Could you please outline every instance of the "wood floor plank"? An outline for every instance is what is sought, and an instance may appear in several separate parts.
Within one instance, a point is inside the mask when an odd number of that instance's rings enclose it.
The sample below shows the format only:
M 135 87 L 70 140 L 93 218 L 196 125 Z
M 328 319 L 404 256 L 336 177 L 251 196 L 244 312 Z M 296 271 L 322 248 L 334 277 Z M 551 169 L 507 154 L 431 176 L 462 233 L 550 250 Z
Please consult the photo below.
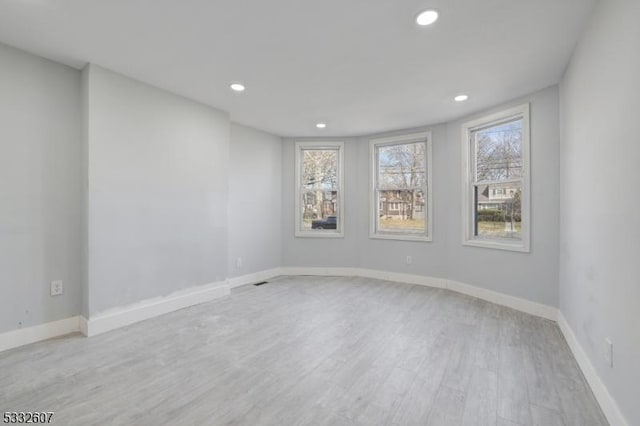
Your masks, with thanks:
M 433 426 L 456 426 L 462 424 L 465 399 L 465 393 L 445 386 L 440 386 L 432 407 L 428 420 L 426 424 Z
M 531 405 L 532 423 L 535 426 L 565 426 L 565 424 L 560 413 L 554 410 L 544 407 L 533 404 Z
M 505 345 L 501 347 L 499 371 L 498 374 L 498 415 L 503 418 L 525 425 L 531 424 L 531 418 L 526 378 L 524 371 L 524 352 L 521 346 L 511 346 Z
M 465 401 L 462 424 L 466 426 L 495 426 L 497 422 L 497 399 L 498 377 L 496 372 L 476 367 L 472 376 L 469 386 L 466 391 Z
M 73 335 L 34 344 L 0 353 L 0 411 L 54 411 L 55 424 L 72 425 L 357 425 L 581 425 L 607 425 L 605 419 L 555 323 L 447 290 L 363 278 L 325 277 L 281 277 L 259 287 L 249 286 L 234 289 L 230 296 L 142 322 L 88 339 Z

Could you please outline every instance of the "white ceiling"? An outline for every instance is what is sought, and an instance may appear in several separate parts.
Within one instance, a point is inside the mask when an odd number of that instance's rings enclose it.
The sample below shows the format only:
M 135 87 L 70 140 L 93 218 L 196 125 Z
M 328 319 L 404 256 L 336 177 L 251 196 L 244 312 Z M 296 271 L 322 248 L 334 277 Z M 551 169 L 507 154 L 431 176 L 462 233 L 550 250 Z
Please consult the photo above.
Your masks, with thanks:
M 0 41 L 78 68 L 90 62 L 230 112 L 232 120 L 284 136 L 352 135 L 373 133 L 446 121 L 559 82 L 581 30 L 596 0 L 146 0 L 0 0 Z M 433 7 L 440 12 L 440 19 L 431 27 L 418 27 L 413 23 L 416 13 Z M 229 90 L 230 82 L 242 81 L 248 89 L 240 95 Z M 460 105 L 451 99 L 458 93 L 468 93 L 471 100 Z M 323 131 L 314 127 L 319 120 L 329 124 Z

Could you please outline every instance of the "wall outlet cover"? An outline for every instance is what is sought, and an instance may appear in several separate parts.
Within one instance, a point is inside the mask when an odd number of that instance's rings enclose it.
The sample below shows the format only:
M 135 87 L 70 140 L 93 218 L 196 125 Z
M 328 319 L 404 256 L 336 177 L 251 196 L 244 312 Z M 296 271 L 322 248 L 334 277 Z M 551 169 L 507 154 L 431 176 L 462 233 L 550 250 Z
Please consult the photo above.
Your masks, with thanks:
M 61 280 L 57 280 L 51 282 L 50 292 L 51 296 L 57 296 L 62 295 L 64 290 L 63 285 L 63 281 Z

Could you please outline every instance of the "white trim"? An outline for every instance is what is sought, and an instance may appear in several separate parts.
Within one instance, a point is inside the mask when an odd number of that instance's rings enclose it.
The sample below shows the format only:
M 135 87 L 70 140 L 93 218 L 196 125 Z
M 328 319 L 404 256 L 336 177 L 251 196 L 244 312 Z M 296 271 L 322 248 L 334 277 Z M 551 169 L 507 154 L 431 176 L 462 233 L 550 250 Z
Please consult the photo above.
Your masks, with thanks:
M 399 233 L 395 234 L 391 233 L 388 234 L 384 233 L 379 233 L 375 234 L 370 234 L 369 237 L 371 239 L 394 240 L 408 241 L 427 242 L 431 242 L 432 238 L 429 236 L 424 236 L 412 234 L 403 235 Z
M 81 327 L 86 336 L 90 337 L 161 315 L 181 309 L 210 301 L 228 295 L 230 291 L 228 283 L 224 281 L 195 287 L 179 291 L 167 296 L 145 300 L 128 306 L 115 308 L 90 317 Z
M 83 315 L 79 316 L 79 328 L 81 333 L 86 337 L 90 336 L 89 335 L 88 325 L 88 321 Z
M 423 131 L 425 132 L 420 132 L 408 134 L 403 134 L 387 137 L 371 139 L 370 143 L 375 141 L 375 145 L 392 145 L 401 142 L 405 143 L 418 142 L 424 141 L 426 137 L 431 138 L 431 131 Z
M 557 322 L 559 327 L 607 419 L 612 426 L 629 426 L 617 404 L 610 394 L 566 321 L 565 317 L 557 308 L 476 286 L 452 280 L 415 275 L 359 268 L 303 267 L 284 267 L 279 270 L 281 275 L 343 276 L 355 276 L 399 282 L 439 288 L 444 288 L 533 315 Z
M 462 244 L 468 246 L 514 251 L 528 253 L 530 252 L 531 219 L 530 215 L 531 207 L 530 199 L 531 195 L 530 139 L 530 103 L 525 104 L 514 107 L 476 119 L 468 121 L 462 124 L 462 209 Z M 471 230 L 472 196 L 470 189 L 472 181 L 471 168 L 470 132 L 478 129 L 491 126 L 522 116 L 522 149 L 523 175 L 521 179 L 522 184 L 521 209 L 521 227 L 522 239 L 521 243 L 514 243 L 504 242 L 498 239 L 492 240 L 477 239 L 473 237 Z
M 74 333 L 80 332 L 80 317 L 76 316 L 64 319 L 24 328 L 5 332 L 0 334 L 0 352 L 32 343 Z
M 615 426 L 627 426 L 629 425 L 614 399 L 610 394 L 607 388 L 599 376 L 596 370 L 583 348 L 580 344 L 562 312 L 559 310 L 557 322 L 559 327 L 567 342 L 569 347 L 582 371 L 610 425 Z
M 471 296 L 500 305 L 504 306 L 536 316 L 555 321 L 557 317 L 557 308 L 548 305 L 542 304 L 484 288 L 452 280 L 447 280 L 447 288 L 453 291 Z
M 559 327 L 607 419 L 612 426 L 628 426 L 628 423 L 573 332 L 562 312 L 554 307 L 538 303 L 479 287 L 447 279 L 361 268 L 339 267 L 280 267 L 232 278 L 224 282 L 215 283 L 181 291 L 166 297 L 156 298 L 106 312 L 88 320 L 81 316 L 77 316 L 21 329 L 0 333 L 0 352 L 32 343 L 82 331 L 85 336 L 92 336 L 187 307 L 210 301 L 229 294 L 229 289 L 243 285 L 261 281 L 280 275 L 343 276 L 354 276 L 412 284 L 438 288 L 444 288 L 557 322 Z
M 60 336 L 79 332 L 88 337 L 93 336 L 178 310 L 210 301 L 228 295 L 231 288 L 266 280 L 281 275 L 281 268 L 275 268 L 232 278 L 226 281 L 199 286 L 179 291 L 167 296 L 150 299 L 126 306 L 112 309 L 98 314 L 88 319 L 83 316 L 78 316 L 21 329 L 0 333 L 0 352 L 9 349 Z
M 281 275 L 281 268 L 272 268 L 274 269 L 265 270 L 228 279 L 229 288 L 231 289 L 248 284 L 252 284 L 267 280 L 274 277 Z
M 474 239 L 465 241 L 461 243 L 465 246 L 487 248 L 510 251 L 514 251 L 518 252 L 529 253 L 531 249 L 525 247 L 521 244 L 513 244 L 506 242 L 502 242 L 496 239 L 492 240 L 488 240 L 484 241 L 480 239 Z
M 533 315 L 554 321 L 557 317 L 557 308 L 476 286 L 442 278 L 424 276 L 360 268 L 289 267 L 283 267 L 280 271 L 282 275 L 341 276 L 356 276 L 439 288 L 445 288 L 453 291 L 471 296 Z
M 423 132 L 393 136 L 389 137 L 372 139 L 369 142 L 369 201 L 369 239 L 375 239 L 430 242 L 433 240 L 433 220 L 432 159 L 432 131 Z M 407 143 L 416 143 L 421 142 L 426 143 L 426 157 L 427 178 L 425 196 L 427 200 L 426 207 L 426 228 L 424 234 L 407 234 L 388 232 L 379 232 L 377 229 L 378 211 L 377 186 L 376 178 L 377 170 L 377 164 L 376 147 Z
M 280 267 L 281 275 L 290 276 L 306 276 L 304 275 L 313 276 L 357 276 L 357 268 L 343 267 Z
M 314 238 L 344 238 L 344 232 L 345 211 L 344 198 L 344 142 L 338 141 L 305 141 L 305 142 L 295 142 L 295 196 L 294 200 L 295 216 L 295 237 Z M 306 148 L 337 150 L 338 152 L 338 221 L 336 230 L 301 230 L 301 224 L 302 220 L 301 215 L 300 197 L 301 183 L 301 151 Z
M 446 288 L 446 279 L 417 275 L 384 271 L 378 270 L 366 269 L 362 269 L 356 269 L 356 275 L 359 276 L 369 278 L 412 284 L 438 288 Z

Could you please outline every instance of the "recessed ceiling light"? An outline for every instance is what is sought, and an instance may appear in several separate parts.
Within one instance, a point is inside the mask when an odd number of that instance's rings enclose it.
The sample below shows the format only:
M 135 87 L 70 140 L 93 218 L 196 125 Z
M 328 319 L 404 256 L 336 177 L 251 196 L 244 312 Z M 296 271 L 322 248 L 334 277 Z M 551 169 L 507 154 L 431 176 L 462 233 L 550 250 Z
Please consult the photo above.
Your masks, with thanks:
M 322 129 L 326 128 L 327 125 L 324 123 L 317 123 L 316 126 L 318 129 Z
M 462 102 L 468 100 L 468 95 L 461 94 L 454 97 L 454 100 L 457 102 Z
M 245 86 L 241 84 L 237 83 L 234 83 L 230 85 L 230 87 L 231 89 L 237 92 L 241 92 L 245 90 Z
M 416 19 L 416 23 L 421 26 L 427 26 L 433 24 L 438 18 L 438 12 L 434 10 L 427 10 L 417 15 Z

